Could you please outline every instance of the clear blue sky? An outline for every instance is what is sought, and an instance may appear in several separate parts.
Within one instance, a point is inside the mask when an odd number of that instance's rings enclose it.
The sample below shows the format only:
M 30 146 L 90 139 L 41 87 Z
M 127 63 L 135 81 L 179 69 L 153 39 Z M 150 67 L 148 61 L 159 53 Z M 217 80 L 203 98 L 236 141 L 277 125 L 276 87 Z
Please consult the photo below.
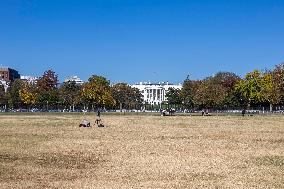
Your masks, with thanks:
M 254 69 L 269 69 L 284 61 L 284 0 L 0 0 L 0 64 L 15 68 L 23 75 L 41 75 L 45 70 L 52 68 L 59 76 L 61 80 L 70 75 L 77 75 L 85 80 L 93 74 L 102 75 L 114 82 L 164 81 L 181 82 L 189 75 L 193 79 L 200 79 L 220 71 L 232 71 L 241 76 Z

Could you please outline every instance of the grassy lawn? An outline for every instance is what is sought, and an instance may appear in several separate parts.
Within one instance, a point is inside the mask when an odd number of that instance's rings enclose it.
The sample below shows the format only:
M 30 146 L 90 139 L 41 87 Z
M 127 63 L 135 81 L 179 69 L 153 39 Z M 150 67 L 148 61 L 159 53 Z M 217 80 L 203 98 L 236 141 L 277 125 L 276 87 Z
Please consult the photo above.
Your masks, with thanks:
M 106 188 L 243 188 L 284 188 L 284 116 L 255 116 L 251 117 L 229 116 L 218 116 L 205 117 L 197 116 L 178 116 L 168 117 L 137 115 L 102 115 L 106 127 L 102 128 L 93 127 L 89 128 L 78 128 L 79 124 L 84 117 L 80 114 L 0 114 L 0 188 Z M 93 124 L 96 119 L 93 115 L 87 114 L 86 118 Z

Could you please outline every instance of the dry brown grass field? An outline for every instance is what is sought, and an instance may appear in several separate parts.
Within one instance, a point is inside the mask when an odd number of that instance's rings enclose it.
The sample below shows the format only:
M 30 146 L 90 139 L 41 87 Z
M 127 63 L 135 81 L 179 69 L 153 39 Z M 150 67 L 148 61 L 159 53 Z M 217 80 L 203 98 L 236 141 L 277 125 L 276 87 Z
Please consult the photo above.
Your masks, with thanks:
M 104 115 L 103 119 L 106 127 L 79 128 L 78 126 L 82 119 L 82 115 L 74 114 L 17 114 L 13 115 L 0 114 L 0 189 L 21 188 L 123 188 L 229 188 L 284 188 L 284 116 L 257 116 L 251 117 L 225 116 L 219 117 L 177 116 L 169 117 L 129 115 L 125 116 Z M 95 117 L 88 114 L 87 118 L 94 124 Z

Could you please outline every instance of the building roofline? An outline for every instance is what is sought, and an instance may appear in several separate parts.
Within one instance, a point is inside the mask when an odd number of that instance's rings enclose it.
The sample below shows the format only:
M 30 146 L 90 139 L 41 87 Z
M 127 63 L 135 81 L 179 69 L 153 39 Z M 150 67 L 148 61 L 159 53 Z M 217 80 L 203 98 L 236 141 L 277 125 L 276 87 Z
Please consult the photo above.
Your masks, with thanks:
M 139 83 L 133 84 L 131 85 L 143 86 L 141 85 L 150 86 L 162 86 L 177 85 L 182 85 L 179 83 L 180 84 L 176 84 L 165 82 L 161 82 L 163 83 Z

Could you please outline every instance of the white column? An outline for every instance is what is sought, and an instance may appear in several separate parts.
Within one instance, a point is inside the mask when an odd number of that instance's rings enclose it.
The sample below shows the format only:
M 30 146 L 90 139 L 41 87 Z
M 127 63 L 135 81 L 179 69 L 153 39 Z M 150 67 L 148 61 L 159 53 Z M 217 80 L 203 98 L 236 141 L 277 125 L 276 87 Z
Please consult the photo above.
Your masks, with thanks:
M 160 89 L 156 89 L 156 101 L 158 101 L 158 90 Z

